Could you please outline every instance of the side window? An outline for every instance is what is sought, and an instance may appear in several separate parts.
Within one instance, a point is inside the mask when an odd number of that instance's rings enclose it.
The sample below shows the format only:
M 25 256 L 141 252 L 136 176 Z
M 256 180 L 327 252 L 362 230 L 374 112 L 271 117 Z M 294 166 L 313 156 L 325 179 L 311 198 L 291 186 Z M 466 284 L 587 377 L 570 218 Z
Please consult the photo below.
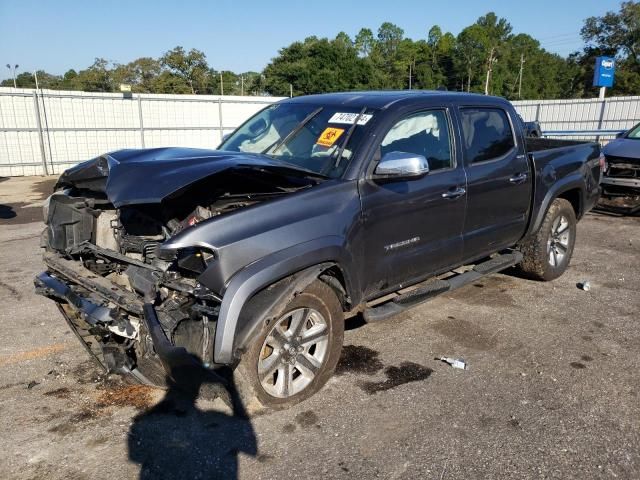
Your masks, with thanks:
M 463 108 L 461 111 L 462 127 L 464 139 L 464 145 L 469 163 L 473 164 L 498 158 L 506 154 L 515 147 L 514 136 L 506 113 L 503 109 L 485 108 Z
M 430 171 L 454 167 L 451 152 L 449 125 L 445 111 L 441 110 L 431 110 L 410 115 L 399 120 L 389 131 L 381 142 L 381 153 L 383 157 L 387 153 L 397 151 L 417 154 L 423 156 L 428 160 Z

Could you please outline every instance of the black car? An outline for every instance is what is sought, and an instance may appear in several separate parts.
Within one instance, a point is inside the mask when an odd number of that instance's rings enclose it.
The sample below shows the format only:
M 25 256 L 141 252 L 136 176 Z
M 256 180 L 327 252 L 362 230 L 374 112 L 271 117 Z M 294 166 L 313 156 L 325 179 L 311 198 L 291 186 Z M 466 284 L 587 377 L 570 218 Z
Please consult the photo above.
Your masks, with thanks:
M 577 222 L 598 200 L 601 169 L 600 146 L 596 143 L 526 138 L 513 106 L 505 99 L 471 94 L 411 91 L 342 93 L 291 98 L 268 107 L 245 122 L 214 151 L 179 148 L 126 150 L 109 153 L 65 171 L 45 206 L 44 259 L 46 270 L 35 279 L 38 292 L 52 298 L 92 355 L 108 370 L 130 373 L 144 383 L 159 384 L 178 373 L 190 357 L 215 372 L 231 366 L 244 394 L 271 408 L 290 406 L 317 392 L 331 376 L 340 356 L 345 318 L 359 314 L 370 322 L 390 317 L 414 305 L 514 265 L 534 279 L 552 281 L 566 270 L 573 252 Z

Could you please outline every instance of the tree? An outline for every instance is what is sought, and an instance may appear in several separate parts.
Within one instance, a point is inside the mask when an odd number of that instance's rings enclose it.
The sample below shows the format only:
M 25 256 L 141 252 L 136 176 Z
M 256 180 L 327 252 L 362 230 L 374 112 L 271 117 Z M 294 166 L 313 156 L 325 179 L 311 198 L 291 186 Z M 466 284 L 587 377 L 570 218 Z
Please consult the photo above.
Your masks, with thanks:
M 388 62 L 390 62 L 394 60 L 397 54 L 400 43 L 402 40 L 405 32 L 399 27 L 389 22 L 385 22 L 379 27 L 377 35 L 378 40 L 377 44 L 384 59 Z
M 160 60 L 161 65 L 171 74 L 177 78 L 171 79 L 177 83 L 179 78 L 186 83 L 190 89 L 190 93 L 195 94 L 200 90 L 204 89 L 206 85 L 209 68 L 207 63 L 205 54 L 197 49 L 192 49 L 187 53 L 182 46 L 178 46 L 164 54 Z
M 622 2 L 620 12 L 607 12 L 603 17 L 591 17 L 587 19 L 581 30 L 581 35 L 588 47 L 596 47 L 604 54 L 621 57 L 628 60 L 635 65 L 640 65 L 640 3 L 631 1 Z
M 492 75 L 495 65 L 499 61 L 499 57 L 504 54 L 505 48 L 511 36 L 512 28 L 506 19 L 497 17 L 495 13 L 491 12 L 479 18 L 476 23 L 484 32 L 484 47 L 486 51 L 484 93 L 488 94 L 496 90 L 498 91 L 502 90 L 504 77 L 497 77 L 498 82 L 492 82 Z
M 375 88 L 406 88 L 408 76 L 408 66 L 412 59 L 410 58 L 401 58 L 400 51 L 401 47 L 405 57 L 409 54 L 410 46 L 406 41 L 403 45 L 404 32 L 401 28 L 389 22 L 384 22 L 379 28 L 377 32 L 377 40 L 374 44 L 369 57 L 371 61 L 371 67 L 375 69 L 377 73 L 374 82 Z
M 375 45 L 376 41 L 372 31 L 368 28 L 362 28 L 358 33 L 355 38 L 355 47 L 361 57 L 368 57 L 372 51 Z
M 79 72 L 72 80 L 71 85 L 74 90 L 79 90 L 93 92 L 108 92 L 113 91 L 113 82 L 112 84 L 109 68 L 109 62 L 102 58 L 96 58 L 93 64 L 88 68 Z
M 476 24 L 463 29 L 457 37 L 455 52 L 455 63 L 458 74 L 462 81 L 462 89 L 468 92 L 472 92 L 472 84 L 481 74 L 481 66 L 485 58 L 485 53 L 488 42 L 484 29 L 480 26 Z
M 50 74 L 42 70 L 38 70 L 36 73 L 38 78 L 38 85 L 40 88 L 53 89 L 59 89 L 62 79 L 60 76 Z M 16 76 L 16 86 L 19 88 L 36 88 L 35 75 L 30 72 L 22 72 Z M 13 79 L 11 78 L 1 81 L 0 86 L 13 87 Z
M 452 57 L 455 44 L 455 37 L 449 32 L 443 34 L 439 26 L 435 25 L 428 32 L 427 38 L 426 42 L 421 40 L 415 43 L 418 47 L 417 60 L 415 63 L 416 85 L 418 88 L 429 89 L 433 89 L 441 87 L 451 88 L 455 89 L 454 75 L 452 75 L 453 65 L 453 59 Z
M 155 91 L 156 86 L 154 82 L 160 74 L 162 70 L 161 64 L 158 60 L 148 57 L 141 57 L 123 66 L 117 66 L 114 72 L 114 80 L 118 83 L 127 83 L 132 85 L 132 90 L 136 92 L 147 93 L 151 93 Z M 122 78 L 119 77 L 119 71 L 122 71 Z
M 616 77 L 611 93 L 621 95 L 636 95 L 640 89 L 640 3 L 630 1 L 622 2 L 619 12 L 607 12 L 603 17 L 591 17 L 586 20 L 581 32 L 582 37 L 586 44 L 582 52 L 573 55 L 572 59 L 582 73 L 582 89 L 585 94 L 593 92 L 592 80 L 595 58 L 600 55 L 613 56 L 617 58 Z
M 342 31 L 337 34 L 337 35 L 335 39 L 335 43 L 340 46 L 344 48 L 350 48 L 354 45 L 351 39 L 348 34 Z
M 361 88 L 365 88 L 373 73 L 370 62 L 365 59 L 359 57 L 356 48 L 349 42 L 345 42 L 344 37 L 340 36 L 332 41 L 326 38 L 308 37 L 302 42 L 295 42 L 279 51 L 279 55 L 273 59 L 264 70 L 265 82 L 265 87 L 268 92 L 275 95 L 288 95 L 291 85 L 295 95 L 350 90 Z

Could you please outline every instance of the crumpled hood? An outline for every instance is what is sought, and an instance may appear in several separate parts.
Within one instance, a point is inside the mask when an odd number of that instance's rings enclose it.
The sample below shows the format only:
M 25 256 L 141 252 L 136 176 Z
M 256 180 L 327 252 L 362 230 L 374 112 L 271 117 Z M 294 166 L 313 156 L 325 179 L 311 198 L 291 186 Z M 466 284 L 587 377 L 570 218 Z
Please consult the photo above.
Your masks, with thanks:
M 65 171 L 58 181 L 56 188 L 70 186 L 104 192 L 112 204 L 118 208 L 124 205 L 158 203 L 168 196 L 184 187 L 204 178 L 231 168 L 252 167 L 282 167 L 282 164 L 262 155 L 245 153 L 172 147 L 151 149 L 131 149 L 112 152 L 82 163 Z
M 622 157 L 627 158 L 636 162 L 640 163 L 640 140 L 637 140 L 622 138 L 611 141 L 603 149 L 604 156 Z

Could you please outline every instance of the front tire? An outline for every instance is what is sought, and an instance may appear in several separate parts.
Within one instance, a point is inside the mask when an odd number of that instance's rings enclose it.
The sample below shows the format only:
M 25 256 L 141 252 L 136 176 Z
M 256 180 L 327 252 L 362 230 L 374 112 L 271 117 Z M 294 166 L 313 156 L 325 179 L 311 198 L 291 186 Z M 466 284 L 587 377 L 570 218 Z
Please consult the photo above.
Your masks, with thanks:
M 314 282 L 289 302 L 281 314 L 269 323 L 265 323 L 257 337 L 243 356 L 234 374 L 237 384 L 242 385 L 241 394 L 245 403 L 259 408 L 280 409 L 287 408 L 308 398 L 322 388 L 333 374 L 341 353 L 344 331 L 344 315 L 339 301 L 333 290 L 320 280 Z
M 550 206 L 540 227 L 533 238 L 519 247 L 524 256 L 524 258 L 519 267 L 526 275 L 537 280 L 550 281 L 559 277 L 565 272 L 569 264 L 575 244 L 577 219 L 571 203 L 564 199 L 555 199 Z

